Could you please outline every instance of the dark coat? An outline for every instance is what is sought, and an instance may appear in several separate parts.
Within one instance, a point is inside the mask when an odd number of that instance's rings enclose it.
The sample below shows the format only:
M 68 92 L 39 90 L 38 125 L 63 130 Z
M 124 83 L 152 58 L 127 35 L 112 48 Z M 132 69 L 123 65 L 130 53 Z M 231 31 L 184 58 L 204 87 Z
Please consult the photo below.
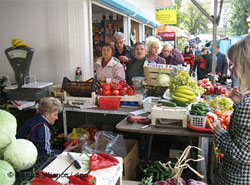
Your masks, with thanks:
M 162 53 L 159 55 L 166 60 L 166 64 L 171 65 L 178 65 L 178 64 L 182 65 L 184 61 L 184 59 L 180 51 L 174 48 L 173 49 L 171 53 L 168 57 L 163 57 Z
M 220 55 L 218 56 L 216 68 L 215 72 L 217 73 L 221 73 L 223 76 L 223 74 L 227 74 L 228 66 L 228 62 L 225 54 L 220 53 Z M 212 72 L 212 53 L 210 53 L 207 58 L 206 67 L 207 72 L 206 70 L 206 72 L 207 74 Z
M 115 46 L 115 52 L 114 57 L 115 57 L 119 59 L 120 56 L 125 56 L 130 60 L 128 61 L 132 61 L 134 58 L 134 52 L 133 47 L 126 45 L 124 45 L 123 52 L 121 53 L 120 54 Z
M 38 114 L 37 115 L 24 122 L 18 129 L 17 134 L 17 138 L 27 139 L 31 141 L 37 148 L 39 155 L 42 154 L 50 154 L 51 152 L 51 147 L 50 142 L 52 126 L 48 122 L 42 115 Z M 32 129 L 33 127 L 33 131 Z

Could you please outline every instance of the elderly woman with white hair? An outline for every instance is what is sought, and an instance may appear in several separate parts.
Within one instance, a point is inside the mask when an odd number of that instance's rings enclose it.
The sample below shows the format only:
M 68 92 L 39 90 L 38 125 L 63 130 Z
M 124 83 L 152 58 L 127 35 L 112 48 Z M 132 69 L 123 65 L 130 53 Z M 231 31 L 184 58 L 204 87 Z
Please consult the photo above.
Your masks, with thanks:
M 218 148 L 224 155 L 222 163 L 221 168 L 216 179 L 216 185 L 249 185 L 250 181 L 250 80 L 250 34 L 246 38 L 231 46 L 228 52 L 228 57 L 230 61 L 234 64 L 234 68 L 239 81 L 240 91 L 236 89 L 232 89 L 230 93 L 231 98 L 235 104 L 234 108 L 234 112 L 232 113 L 229 125 L 228 130 L 223 130 L 219 124 L 217 124 L 213 131 L 215 134 L 214 141 Z
M 147 59 L 149 63 L 166 64 L 166 60 L 163 58 L 159 56 L 159 51 L 161 50 L 160 46 L 161 48 L 161 43 L 159 39 L 155 37 L 151 36 L 152 37 L 148 37 L 146 40 L 147 55 L 146 59 Z

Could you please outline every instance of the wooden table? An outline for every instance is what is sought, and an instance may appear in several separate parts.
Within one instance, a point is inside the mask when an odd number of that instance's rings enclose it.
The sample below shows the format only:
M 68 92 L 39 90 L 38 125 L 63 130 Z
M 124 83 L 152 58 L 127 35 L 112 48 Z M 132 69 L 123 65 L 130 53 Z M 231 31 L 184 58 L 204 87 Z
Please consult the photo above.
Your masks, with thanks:
M 198 163 L 198 170 L 203 176 L 204 174 L 204 181 L 207 182 L 207 174 L 208 176 L 207 169 L 207 164 L 210 168 L 210 161 L 209 156 L 213 155 L 212 154 L 211 150 L 208 149 L 213 147 L 211 142 L 212 138 L 214 135 L 211 133 L 198 132 L 190 130 L 187 128 L 177 127 L 173 127 L 165 128 L 153 126 L 152 125 L 146 128 L 142 128 L 144 125 L 136 123 L 131 124 L 127 122 L 127 117 L 120 122 L 116 125 L 117 130 L 123 131 L 130 132 L 145 134 L 150 134 L 149 146 L 148 153 L 148 159 L 150 156 L 150 154 L 153 137 L 154 134 L 164 135 L 185 136 L 194 137 L 198 137 L 198 147 L 202 149 L 200 153 L 198 154 L 204 156 L 205 160 Z

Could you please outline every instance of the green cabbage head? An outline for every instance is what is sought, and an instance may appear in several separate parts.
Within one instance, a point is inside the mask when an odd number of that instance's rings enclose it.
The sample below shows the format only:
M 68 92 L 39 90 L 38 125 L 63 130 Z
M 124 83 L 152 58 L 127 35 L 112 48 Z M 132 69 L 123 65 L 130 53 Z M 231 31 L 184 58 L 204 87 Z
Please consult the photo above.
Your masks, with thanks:
M 16 132 L 17 126 L 16 118 L 13 115 L 6 111 L 0 109 L 0 143 L 0 148 L 3 148 L 8 145 L 11 141 L 15 139 Z
M 13 168 L 7 161 L 1 160 L 0 161 L 0 185 L 13 185 L 15 182 L 15 172 Z
M 4 152 L 4 160 L 8 161 L 13 167 L 16 171 L 21 171 L 29 168 L 33 166 L 35 163 L 37 159 L 38 153 L 36 146 L 30 141 L 25 139 L 15 139 L 17 140 L 13 140 L 12 143 L 7 146 Z
M 159 86 L 168 86 L 170 81 L 170 77 L 166 74 L 159 74 L 157 77 L 157 82 Z

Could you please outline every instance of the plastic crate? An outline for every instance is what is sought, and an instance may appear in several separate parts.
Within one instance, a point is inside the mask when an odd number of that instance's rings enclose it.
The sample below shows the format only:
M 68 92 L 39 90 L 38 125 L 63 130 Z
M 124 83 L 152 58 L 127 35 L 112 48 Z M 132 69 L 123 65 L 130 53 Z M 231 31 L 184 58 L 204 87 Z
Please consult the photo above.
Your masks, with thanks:
M 100 97 L 99 100 L 100 109 L 118 110 L 120 106 L 120 102 L 121 98 L 119 97 Z
M 144 99 L 143 102 L 143 107 L 146 112 L 150 112 L 152 107 L 156 104 L 157 104 L 158 101 L 162 99 L 158 97 L 148 97 Z
M 208 117 L 204 116 L 191 115 L 189 113 L 190 123 L 193 127 L 197 127 L 204 128 L 206 127 L 206 118 Z

